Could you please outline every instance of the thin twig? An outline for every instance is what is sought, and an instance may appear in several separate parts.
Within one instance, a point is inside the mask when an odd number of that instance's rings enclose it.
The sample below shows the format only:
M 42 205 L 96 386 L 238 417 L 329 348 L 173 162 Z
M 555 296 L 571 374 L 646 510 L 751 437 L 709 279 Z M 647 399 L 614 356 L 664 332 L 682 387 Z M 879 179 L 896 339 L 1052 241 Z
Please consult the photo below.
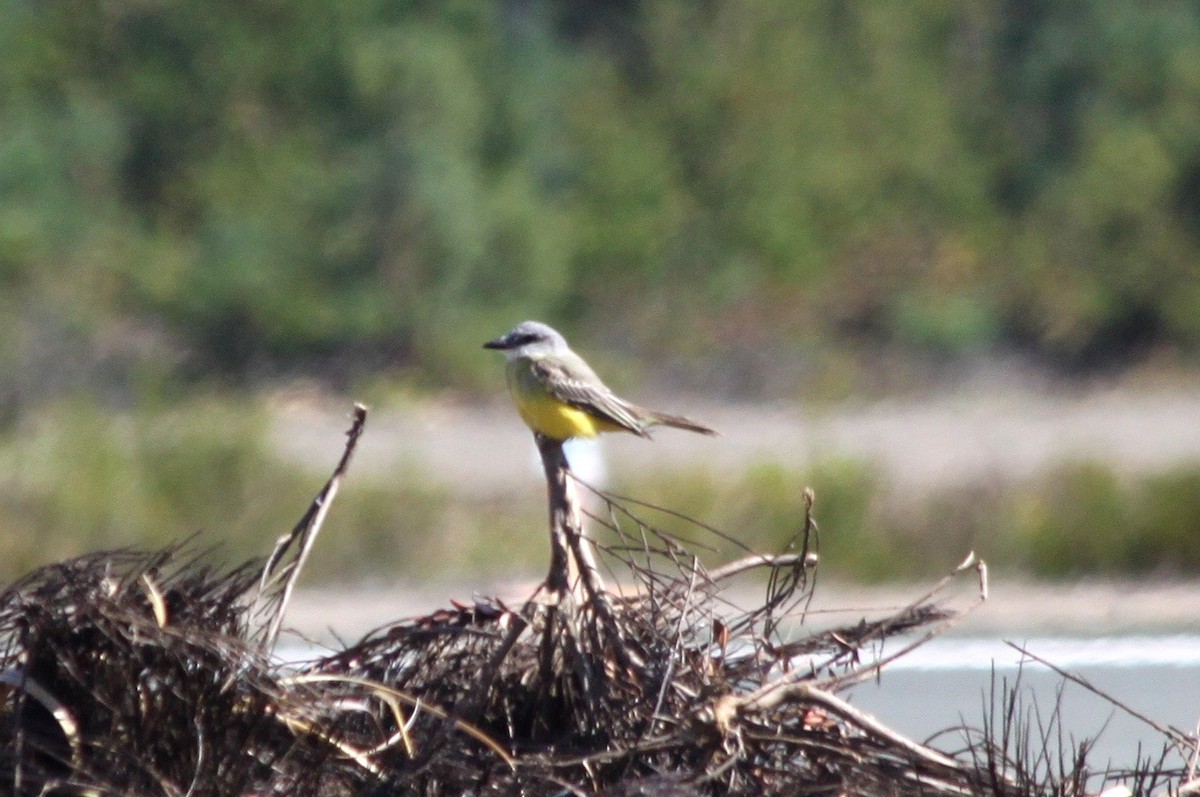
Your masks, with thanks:
M 865 667 L 858 668 L 824 680 L 824 685 L 844 688 L 876 678 L 886 666 L 946 632 L 959 623 L 965 616 L 978 608 L 987 598 L 986 564 L 971 552 L 956 569 L 942 580 L 934 590 L 929 592 L 920 600 L 911 604 L 903 609 L 894 617 L 901 617 L 916 610 L 920 606 L 928 601 L 956 575 L 968 569 L 975 569 L 980 575 L 980 587 L 976 600 L 956 614 L 952 615 L 927 631 L 915 640 L 889 655 L 877 659 Z M 881 636 L 887 633 L 889 623 L 886 621 L 876 634 Z
M 786 702 L 800 702 L 817 704 L 839 716 L 868 733 L 882 739 L 912 755 L 927 762 L 956 772 L 962 770 L 961 763 L 937 751 L 920 744 L 891 729 L 870 715 L 857 709 L 846 701 L 810 682 L 796 682 L 781 688 L 765 687 L 743 697 L 726 696 L 717 702 L 730 701 L 731 705 L 714 708 L 714 715 L 728 717 L 748 713 L 767 713 Z
M 301 684 L 322 683 L 338 683 L 359 686 L 380 697 L 386 696 L 437 716 L 452 721 L 455 727 L 493 751 L 511 769 L 516 769 L 516 762 L 500 744 L 489 735 L 474 725 L 463 720 L 452 718 L 449 713 L 419 697 L 368 679 L 349 675 L 312 673 L 292 676 L 284 680 L 285 683 Z
M 263 603 L 267 601 L 273 602 L 269 620 L 259 639 L 262 650 L 269 650 L 274 646 L 295 585 L 337 493 L 365 424 L 367 409 L 363 404 L 354 404 L 353 424 L 346 434 L 347 438 L 343 453 L 334 471 L 324 487 L 316 496 L 304 515 L 291 531 L 278 539 L 274 549 L 263 568 L 259 586 L 249 617 L 256 618 Z M 284 556 L 298 542 L 299 546 L 293 558 L 284 564 Z
M 68 708 L 36 680 L 20 669 L 10 669 L 0 672 L 0 683 L 19 689 L 42 706 L 54 719 L 71 748 L 73 762 L 78 762 L 81 750 L 81 738 L 79 724 L 74 715 Z
M 1081 676 L 1062 669 L 1045 659 L 1036 655 L 1023 646 L 1008 640 L 1004 640 L 1005 644 L 1017 651 L 1027 658 L 1048 668 L 1057 674 L 1091 692 L 1132 717 L 1139 720 L 1160 733 L 1172 742 L 1183 756 L 1188 756 L 1197 744 L 1197 739 L 1176 729 L 1159 723 L 1095 686 Z
M 802 553 L 773 555 L 767 554 L 755 554 L 738 559 L 721 566 L 708 572 L 708 578 L 712 581 L 720 581 L 757 568 L 785 568 L 805 563 L 806 554 Z

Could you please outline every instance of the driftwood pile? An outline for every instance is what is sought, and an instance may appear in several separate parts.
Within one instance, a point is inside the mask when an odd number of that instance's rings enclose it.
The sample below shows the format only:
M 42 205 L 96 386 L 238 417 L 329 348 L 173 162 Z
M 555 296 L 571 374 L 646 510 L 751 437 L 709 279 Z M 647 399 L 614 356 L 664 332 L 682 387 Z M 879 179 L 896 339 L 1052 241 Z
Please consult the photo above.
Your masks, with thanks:
M 342 479 L 365 417 L 360 407 L 342 462 L 297 527 L 282 537 L 267 562 L 216 571 L 182 547 L 153 553 L 101 552 L 40 569 L 0 593 L 0 793 L 20 795 L 559 795 L 1083 795 L 1124 783 L 1132 793 L 1163 793 L 1188 779 L 1158 760 L 1127 773 L 1094 773 L 1083 754 L 1054 762 L 1029 750 L 1041 740 L 1019 711 L 1001 704 L 1002 722 L 954 734 L 954 749 L 936 749 L 903 737 L 838 696 L 854 683 L 878 677 L 890 661 L 940 632 L 986 595 L 986 568 L 972 556 L 926 595 L 894 613 L 838 628 L 810 629 L 806 612 L 815 585 L 818 560 L 811 494 L 792 549 L 772 556 L 750 553 L 721 567 L 707 568 L 679 540 L 653 529 L 639 503 L 579 487 L 554 442 L 540 440 L 551 497 L 552 571 L 543 586 L 520 607 L 485 598 L 386 626 L 332 655 L 298 664 L 272 658 L 288 597 Z M 946 607 L 942 588 L 961 578 L 973 579 L 973 599 L 956 611 Z M 595 553 L 581 531 L 584 505 L 610 542 Z M 1195 740 L 1166 737 L 1166 748 L 1184 747 Z

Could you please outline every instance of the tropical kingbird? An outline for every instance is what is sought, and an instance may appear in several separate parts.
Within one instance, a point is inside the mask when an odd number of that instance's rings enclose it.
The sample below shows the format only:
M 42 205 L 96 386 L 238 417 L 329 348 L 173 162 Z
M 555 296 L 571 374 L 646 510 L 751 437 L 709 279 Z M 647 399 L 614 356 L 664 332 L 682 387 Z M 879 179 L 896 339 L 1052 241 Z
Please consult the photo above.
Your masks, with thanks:
M 518 412 L 531 430 L 548 438 L 560 441 L 575 437 L 594 438 L 601 432 L 624 431 L 649 438 L 648 427 L 665 425 L 709 435 L 716 434 L 715 430 L 686 418 L 644 408 L 618 397 L 604 384 L 587 363 L 570 349 L 564 337 L 548 325 L 534 321 L 525 321 L 503 336 L 483 344 L 484 348 L 502 350 L 506 358 L 508 385 Z

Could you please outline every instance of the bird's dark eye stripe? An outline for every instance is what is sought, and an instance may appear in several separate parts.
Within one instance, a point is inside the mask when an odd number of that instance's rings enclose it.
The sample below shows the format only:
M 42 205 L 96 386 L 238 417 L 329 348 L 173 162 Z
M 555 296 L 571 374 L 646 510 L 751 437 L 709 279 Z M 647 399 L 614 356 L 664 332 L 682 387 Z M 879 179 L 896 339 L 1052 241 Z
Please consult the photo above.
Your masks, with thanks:
M 514 346 L 521 346 L 535 341 L 539 339 L 538 335 L 534 333 L 527 333 L 517 336 L 513 343 Z

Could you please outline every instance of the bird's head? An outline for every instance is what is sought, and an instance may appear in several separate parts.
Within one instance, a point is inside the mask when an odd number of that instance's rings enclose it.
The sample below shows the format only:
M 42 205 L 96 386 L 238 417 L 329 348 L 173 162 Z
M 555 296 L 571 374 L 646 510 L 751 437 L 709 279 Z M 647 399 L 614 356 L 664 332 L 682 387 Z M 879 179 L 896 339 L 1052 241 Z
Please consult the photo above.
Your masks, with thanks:
M 502 336 L 483 344 L 483 348 L 501 350 L 508 360 L 524 357 L 533 357 L 560 352 L 568 349 L 565 338 L 552 327 L 537 321 L 524 321 Z

